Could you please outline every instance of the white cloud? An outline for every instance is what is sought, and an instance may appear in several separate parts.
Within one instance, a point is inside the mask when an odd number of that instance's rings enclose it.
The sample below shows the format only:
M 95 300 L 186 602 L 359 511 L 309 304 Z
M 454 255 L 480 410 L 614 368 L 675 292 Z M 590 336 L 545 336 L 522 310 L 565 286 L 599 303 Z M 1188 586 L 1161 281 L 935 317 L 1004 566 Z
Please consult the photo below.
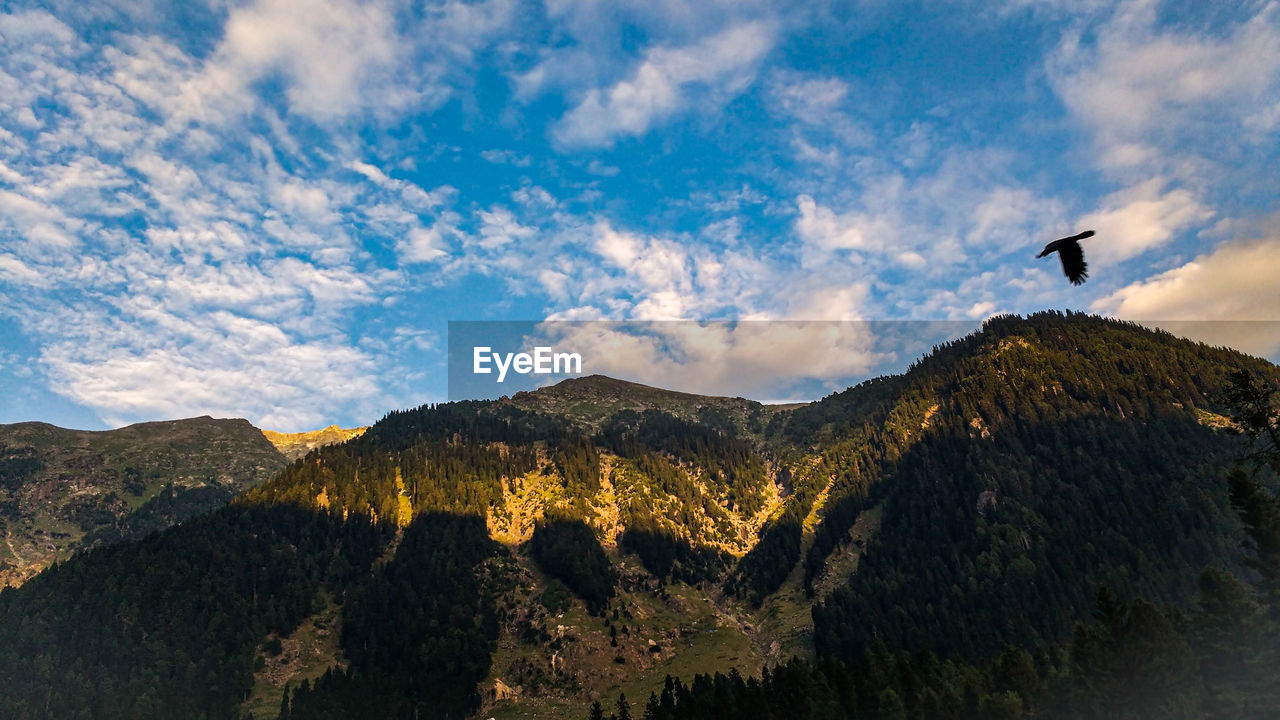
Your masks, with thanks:
M 675 243 L 658 238 L 643 238 L 616 230 L 606 222 L 596 225 L 595 252 L 622 273 L 621 281 L 639 300 L 632 314 L 638 319 L 685 319 L 692 308 L 690 302 L 694 287 L 689 258 L 685 250 Z
M 738 93 L 753 79 L 757 64 L 773 47 L 775 32 L 771 24 L 749 21 L 685 47 L 658 47 L 650 50 L 629 79 L 621 81 L 606 90 L 592 89 L 560 122 L 554 130 L 555 140 L 567 146 L 607 146 L 620 136 L 645 134 L 652 125 L 687 109 L 692 100 L 691 86 L 701 86 L 704 90 L 698 93 L 698 102 L 715 104 Z
M 223 83 L 225 74 L 234 75 L 236 82 L 250 83 L 272 72 L 280 72 L 288 81 L 286 93 L 291 109 L 322 120 L 366 110 L 371 102 L 405 105 L 415 92 L 387 93 L 384 88 L 409 53 L 395 30 L 395 21 L 389 7 L 376 3 L 360 3 L 343 0 L 261 0 L 232 11 L 226 22 L 217 62 L 201 80 L 207 84 Z
M 796 231 L 802 239 L 825 251 L 840 250 L 862 250 L 875 251 L 881 249 L 896 235 L 891 224 L 885 218 L 873 218 L 863 213 L 853 212 L 838 215 L 829 208 L 819 205 L 809 195 L 801 195 L 796 199 L 800 215 L 796 222 Z
M 447 254 L 448 243 L 445 236 L 454 232 L 453 228 L 442 222 L 438 222 L 429 228 L 414 228 L 410 230 L 405 238 L 398 247 L 402 263 L 413 263 L 430 262 L 441 259 Z
M 705 394 L 769 398 L 807 380 L 828 381 L 862 375 L 891 356 L 878 346 L 871 324 L 852 322 L 795 321 L 691 322 L 601 322 L 567 323 L 550 321 L 539 327 L 540 341 L 582 350 L 584 370 L 681 391 Z
M 141 418 L 183 417 L 198 414 L 252 418 L 255 423 L 266 428 L 305 429 L 328 423 L 335 403 L 352 403 L 367 407 L 383 396 L 372 376 L 375 366 L 372 358 L 353 348 L 321 341 L 299 342 L 283 335 L 273 325 L 216 314 L 191 322 L 169 319 L 182 326 L 181 346 L 161 345 L 141 348 L 67 342 L 47 347 L 40 358 L 51 379 L 65 395 L 100 410 L 105 421 L 116 427 Z
M 455 190 L 445 185 L 430 192 L 361 161 L 358 146 L 306 147 L 294 141 L 292 171 L 282 167 L 275 152 L 303 112 L 323 119 L 339 109 L 338 94 L 380 72 L 378 48 L 322 88 L 320 75 L 335 68 L 295 66 L 321 43 L 373 42 L 384 29 L 378 7 L 338 3 L 312 4 L 313 15 L 288 26 L 292 8 L 265 2 L 235 10 L 223 45 L 202 61 L 155 37 L 118 36 L 116 45 L 96 48 L 80 42 L 67 27 L 46 15 L 0 16 L 0 86 L 15 90 L 0 97 L 0 122 L 6 141 L 0 150 L 0 284 L 7 300 L 2 312 L 18 321 L 39 348 L 39 362 L 52 388 L 116 423 L 204 413 L 239 415 L 282 429 L 306 429 L 341 412 L 369 416 L 386 410 L 385 373 L 396 358 L 362 351 L 348 329 L 353 311 L 383 302 L 403 289 L 404 275 L 359 247 L 349 228 L 359 228 L 364 244 L 390 247 L 408 237 L 410 259 L 439 258 L 449 249 L 423 227 L 446 227 Z M 251 83 L 271 72 L 280 72 L 297 105 L 286 118 L 256 104 Z M 251 54 L 246 33 L 266 33 L 280 42 Z M 26 130 L 21 109 L 35 109 L 39 131 Z M 235 78 L 225 73 L 234 62 L 256 64 Z M 262 27 L 236 27 L 236 17 L 263 19 Z M 360 93 L 341 101 L 359 110 Z M 377 92 L 376 81 L 358 92 Z M 273 54 L 284 46 L 294 57 Z
M 1153 321 L 1173 332 L 1216 344 L 1225 344 L 1250 352 L 1275 358 L 1280 349 L 1280 322 L 1276 315 L 1280 300 L 1280 238 L 1272 237 L 1256 241 L 1225 244 L 1183 265 L 1145 280 L 1133 283 L 1093 303 L 1092 310 L 1127 319 Z
M 1135 256 L 1168 242 L 1175 234 L 1207 222 L 1214 214 L 1213 210 L 1202 205 L 1188 190 L 1181 188 L 1166 191 L 1162 180 L 1156 178 L 1112 194 L 1103 199 L 1101 209 L 1082 217 L 1077 225 L 1083 228 L 1094 229 L 1098 236 L 1086 242 L 1087 250 L 1086 259 L 1104 264 L 1113 264 Z
M 1179 267 L 1130 285 L 1094 303 L 1095 309 L 1129 319 L 1180 320 L 1274 320 L 1280 304 L 1280 284 L 1275 281 L 1280 275 L 1280 237 L 1250 242 L 1228 243 Z
M 1225 32 L 1193 31 L 1184 26 L 1158 27 L 1159 3 L 1148 0 L 1125 1 L 1096 30 L 1096 41 L 1088 42 L 1078 30 L 1068 34 L 1049 64 L 1051 81 L 1071 112 L 1085 122 L 1101 147 L 1101 164 L 1118 169 L 1147 165 L 1176 169 L 1179 159 L 1189 151 L 1185 142 L 1188 135 L 1216 137 L 1221 143 L 1268 142 L 1264 136 L 1242 132 L 1250 125 L 1256 129 L 1280 86 L 1280 6 L 1273 2 L 1256 3 L 1257 12 L 1244 21 L 1229 26 Z
M 493 249 L 533 238 L 538 233 L 535 228 L 520 224 L 510 210 L 500 206 L 496 206 L 487 211 L 479 211 L 479 216 L 481 223 L 479 244 L 486 249 Z
M 16 257 L 6 253 L 0 253 L 0 279 L 17 285 L 40 287 L 48 284 L 48 279 Z
M 783 117 L 791 121 L 789 142 L 797 158 L 804 162 L 822 166 L 831 171 L 837 171 L 845 163 L 851 161 L 850 155 L 866 151 L 877 143 L 875 135 L 853 111 L 850 84 L 842 79 L 783 70 L 772 72 L 768 82 L 769 93 L 773 102 L 773 109 Z

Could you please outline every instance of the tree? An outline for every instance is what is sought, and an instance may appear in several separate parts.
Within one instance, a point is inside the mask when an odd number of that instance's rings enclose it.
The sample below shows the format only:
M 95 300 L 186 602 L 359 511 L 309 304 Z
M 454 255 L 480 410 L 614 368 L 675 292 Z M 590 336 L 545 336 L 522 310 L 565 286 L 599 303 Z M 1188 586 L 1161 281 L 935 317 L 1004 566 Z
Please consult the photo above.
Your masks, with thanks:
M 1255 377 L 1248 369 L 1240 369 L 1231 375 L 1224 393 L 1224 400 L 1234 410 L 1233 417 L 1239 430 L 1255 443 L 1249 458 L 1256 466 L 1266 465 L 1280 473 L 1280 406 L 1277 402 L 1277 387 L 1264 379 Z
M 656 693 L 652 692 L 651 693 L 645 707 L 644 715 L 643 716 L 644 720 L 658 720 L 663 716 L 661 704 Z

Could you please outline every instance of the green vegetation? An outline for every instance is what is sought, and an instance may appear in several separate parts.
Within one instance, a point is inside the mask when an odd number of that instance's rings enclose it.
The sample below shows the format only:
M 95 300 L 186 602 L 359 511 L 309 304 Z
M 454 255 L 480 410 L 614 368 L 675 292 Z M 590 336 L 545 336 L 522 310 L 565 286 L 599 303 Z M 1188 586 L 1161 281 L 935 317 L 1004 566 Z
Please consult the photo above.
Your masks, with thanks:
M 313 611 L 319 589 L 327 583 L 334 594 L 344 592 L 343 579 L 366 572 L 386 536 L 365 519 L 336 517 L 295 508 L 229 508 L 133 543 L 83 553 L 40 574 L 20 588 L 0 591 L 0 716 L 33 718 L 237 718 L 236 709 L 251 687 L 253 650 L 267 633 L 288 634 Z
M 78 555 L 18 589 L 0 593 L 0 687 L 19 689 L 0 701 L 0 717 L 240 717 L 246 708 L 271 717 L 550 717 L 589 712 L 581 697 L 600 697 L 599 717 L 926 718 L 1262 717 L 1275 705 L 1280 629 L 1280 506 L 1276 504 L 1275 368 L 1261 361 L 1126 324 L 1070 313 L 990 320 L 983 331 L 938 348 L 901 375 L 868 382 L 807 406 L 779 411 L 738 399 L 704 398 L 591 378 L 498 402 L 450 403 L 391 413 L 358 438 L 313 450 L 219 512 L 137 540 Z M 103 543 L 141 536 L 205 499 L 132 463 L 119 469 L 119 487 L 74 501 L 46 532 L 69 533 L 128 507 L 134 520 L 91 530 Z M 337 641 L 282 690 L 263 691 L 261 681 L 317 622 L 342 630 Z M 0 457 L 0 483 L 46 471 L 47 460 L 14 445 Z
M 953 635 L 945 639 L 911 634 L 912 618 L 928 621 L 920 606 L 886 611 L 904 634 L 895 637 L 878 626 L 857 652 L 841 642 L 857 631 L 852 620 L 823 619 L 816 626 L 821 661 L 817 666 L 795 661 L 746 681 L 733 674 L 697 675 L 688 687 L 673 678 L 643 706 L 646 720 L 731 717 L 764 718 L 1098 718 L 1271 718 L 1280 692 L 1280 592 L 1280 502 L 1259 480 L 1280 469 L 1280 405 L 1274 385 L 1244 368 L 1230 376 L 1222 395 L 1234 408 L 1234 421 L 1254 443 L 1243 464 L 1197 499 L 1209 503 L 1225 495 L 1244 526 L 1244 563 L 1234 563 L 1228 551 L 1212 559 L 1251 571 L 1246 582 L 1224 568 L 1209 566 L 1199 573 L 1192 610 L 1158 605 L 1142 597 L 1122 602 L 1105 583 L 1090 602 L 1091 613 L 1075 625 L 1065 645 L 1042 644 L 1032 652 L 1009 643 L 982 653 L 981 648 L 1003 628 L 989 627 L 990 636 L 964 635 L 965 622 L 984 611 L 981 606 L 954 609 L 938 628 Z M 1011 598 L 992 614 L 994 622 L 1024 622 L 1023 632 L 1055 614 L 1017 606 L 1016 567 L 994 575 Z M 1064 465 L 1070 469 L 1092 457 L 1154 459 L 1133 447 L 1117 448 L 1101 443 L 1104 435 L 1142 446 L 1113 423 L 1103 425 L 1088 453 L 1078 452 Z M 1105 503 L 1055 518 L 1083 537 L 1135 545 L 1139 538 L 1072 525 L 1106 509 Z M 938 570 L 927 565 L 935 555 L 898 555 L 896 567 L 902 582 Z M 1158 592 L 1169 592 L 1171 582 L 1112 575 Z M 835 597 L 837 603 L 868 596 L 856 594 L 865 571 L 860 568 L 851 585 Z M 1154 510 L 1123 518 L 1129 524 L 1148 514 L 1169 523 L 1171 509 L 1157 502 Z M 1105 561 L 1109 552 L 1125 556 L 1124 546 L 1102 547 L 1094 559 Z M 950 647 L 953 658 L 940 662 L 930 646 Z M 1147 493 L 1131 474 L 1113 481 Z M 1076 497 L 1088 497 L 1087 490 L 1056 477 Z M 972 570 L 970 588 L 993 575 Z M 961 459 L 952 457 L 952 464 L 932 464 L 933 469 L 965 467 Z M 885 533 L 875 541 L 880 552 L 889 551 Z M 1154 465 L 1143 472 L 1168 474 L 1170 467 Z M 1189 561 L 1185 556 L 1166 565 L 1170 572 Z M 1024 534 L 1012 545 L 1030 551 Z M 1177 539 L 1160 537 L 1165 553 Z M 1063 587 L 1049 587 L 1055 596 L 1068 596 Z M 1153 450 L 1176 453 L 1177 443 Z M 587 717 L 604 716 L 597 703 Z M 1069 425 L 1063 436 L 1084 432 Z M 996 510 L 981 501 L 976 509 Z M 968 650 L 970 659 L 954 657 Z M 831 611 L 824 605 L 814 615 Z M 1138 526 L 1159 533 L 1159 527 Z M 1074 577 L 1088 577 L 1077 568 Z
M 530 554 L 544 572 L 562 582 L 584 601 L 592 615 L 601 613 L 614 593 L 617 576 L 591 528 L 582 521 L 564 518 L 548 520 L 538 524 L 529 543 Z
M 0 547 L 5 548 L 0 560 L 0 585 L 17 585 L 59 559 L 65 559 L 79 549 L 141 537 L 225 505 L 235 494 L 263 482 L 286 463 L 263 434 L 246 421 L 204 418 L 139 424 L 104 432 L 68 430 L 41 423 L 24 423 L 0 426 Z
M 407 527 L 393 559 L 352 592 L 343 611 L 342 649 L 350 664 L 346 670 L 330 670 L 313 684 L 304 681 L 281 706 L 280 720 L 308 720 L 314 718 L 464 718 L 479 704 L 475 685 L 487 674 L 498 630 L 493 598 L 483 592 L 474 569 L 492 553 L 493 547 L 479 518 L 424 512 Z

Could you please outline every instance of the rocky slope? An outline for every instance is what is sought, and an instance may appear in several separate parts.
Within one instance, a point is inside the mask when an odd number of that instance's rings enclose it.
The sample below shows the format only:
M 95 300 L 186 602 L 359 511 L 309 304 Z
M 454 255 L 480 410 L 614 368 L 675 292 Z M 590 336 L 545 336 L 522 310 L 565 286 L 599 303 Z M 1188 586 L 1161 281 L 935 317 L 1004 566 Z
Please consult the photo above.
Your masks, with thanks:
M 322 429 L 308 432 L 286 433 L 267 430 L 262 430 L 263 435 L 291 462 L 302 457 L 315 448 L 345 442 L 362 434 L 367 430 L 368 426 L 345 429 L 334 424 Z
M 84 547 L 136 537 L 223 505 L 238 492 L 261 483 L 285 465 L 285 458 L 247 420 L 202 418 L 145 423 L 103 432 L 71 430 L 34 422 L 0 426 L 0 586 L 18 585 L 46 567 Z

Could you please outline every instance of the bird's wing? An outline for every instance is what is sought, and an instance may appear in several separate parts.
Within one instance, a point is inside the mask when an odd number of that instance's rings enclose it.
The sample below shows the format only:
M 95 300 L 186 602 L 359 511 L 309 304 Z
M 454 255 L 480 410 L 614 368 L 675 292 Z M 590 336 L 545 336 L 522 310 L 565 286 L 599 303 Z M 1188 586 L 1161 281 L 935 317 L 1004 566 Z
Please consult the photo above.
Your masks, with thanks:
M 1061 245 L 1058 250 L 1064 272 L 1073 284 L 1078 285 L 1082 284 L 1087 277 L 1087 265 L 1084 259 L 1082 249 L 1078 242 L 1072 241 Z

